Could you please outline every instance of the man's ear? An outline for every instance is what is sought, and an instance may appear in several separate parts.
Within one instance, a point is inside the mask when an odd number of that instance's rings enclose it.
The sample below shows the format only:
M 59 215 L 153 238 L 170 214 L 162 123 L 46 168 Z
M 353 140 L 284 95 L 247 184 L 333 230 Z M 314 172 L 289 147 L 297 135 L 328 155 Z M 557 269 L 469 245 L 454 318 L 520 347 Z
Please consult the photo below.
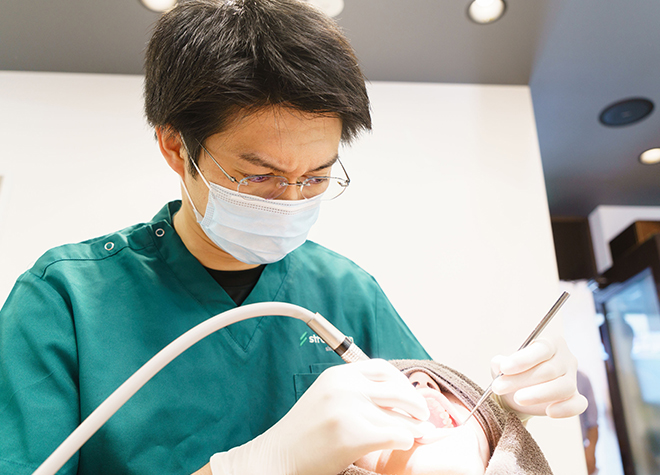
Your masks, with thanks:
M 170 167 L 184 180 L 187 155 L 186 149 L 183 145 L 180 134 L 173 129 L 168 127 L 156 127 L 155 131 L 160 150 Z

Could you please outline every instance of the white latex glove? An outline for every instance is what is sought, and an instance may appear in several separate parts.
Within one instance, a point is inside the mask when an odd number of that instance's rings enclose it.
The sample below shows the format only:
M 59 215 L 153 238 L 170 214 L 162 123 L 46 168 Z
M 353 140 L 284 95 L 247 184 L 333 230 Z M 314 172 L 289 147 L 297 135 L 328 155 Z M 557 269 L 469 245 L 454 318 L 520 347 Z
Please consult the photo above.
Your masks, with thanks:
M 527 347 L 509 356 L 496 356 L 490 364 L 494 376 L 500 373 L 504 374 L 494 382 L 492 388 L 494 393 L 498 395 L 509 408 L 523 415 L 545 415 L 555 418 L 571 417 L 582 413 L 588 405 L 586 398 L 578 393 L 576 377 L 577 361 L 568 348 L 564 339 L 560 337 L 550 339 L 537 339 Z
M 215 454 L 211 459 L 212 475 L 335 475 L 366 454 L 379 449 L 409 450 L 416 438 L 435 428 L 428 422 L 424 422 L 430 415 L 426 402 L 401 372 L 385 361 L 376 359 L 368 361 L 348 364 L 330 368 L 323 372 L 287 414 L 270 429 L 250 442 L 226 452 Z M 400 411 L 412 415 L 415 419 L 402 415 Z

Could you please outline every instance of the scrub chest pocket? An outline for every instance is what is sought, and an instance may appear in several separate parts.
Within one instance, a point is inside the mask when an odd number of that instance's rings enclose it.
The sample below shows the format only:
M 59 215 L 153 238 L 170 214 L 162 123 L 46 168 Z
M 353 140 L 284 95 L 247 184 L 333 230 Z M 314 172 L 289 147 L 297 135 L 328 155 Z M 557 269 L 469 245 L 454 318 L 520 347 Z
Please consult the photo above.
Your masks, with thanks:
M 318 363 L 310 365 L 310 373 L 298 373 L 293 375 L 296 400 L 297 401 L 316 380 L 323 371 L 331 367 L 343 364 L 346 364 L 340 361 L 336 363 Z

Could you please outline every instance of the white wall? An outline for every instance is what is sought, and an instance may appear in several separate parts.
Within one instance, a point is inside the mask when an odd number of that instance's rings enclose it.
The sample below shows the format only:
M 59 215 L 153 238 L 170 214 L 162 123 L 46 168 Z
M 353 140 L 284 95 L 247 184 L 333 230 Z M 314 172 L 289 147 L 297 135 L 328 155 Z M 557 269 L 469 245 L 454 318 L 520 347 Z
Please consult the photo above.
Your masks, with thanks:
M 589 216 L 590 232 L 591 230 L 595 258 L 598 272 L 602 273 L 612 265 L 612 259 L 609 247 L 609 242 L 634 222 L 640 220 L 650 220 L 648 221 L 660 220 L 660 207 L 644 206 L 598 206 Z
M 311 238 L 350 257 L 376 277 L 413 331 L 436 359 L 464 371 L 482 385 L 489 383 L 489 360 L 494 354 L 514 352 L 559 294 L 550 224 L 530 94 L 527 87 L 374 83 L 370 86 L 375 129 L 341 154 L 353 184 L 343 197 L 325 205 Z M 161 158 L 141 114 L 141 77 L 131 77 L 0 72 L 0 136 L 5 149 L 0 157 L 0 174 L 7 174 L 4 215 L 0 215 L 0 301 L 4 300 L 15 277 L 47 248 L 65 242 L 81 240 L 150 218 L 167 199 L 178 197 L 178 182 Z M 529 424 L 557 474 L 585 474 L 578 419 L 559 421 L 538 417 Z M 561 333 L 560 318 L 546 331 Z
M 0 205 L 0 302 L 4 302 L 17 276 L 29 267 L 45 250 L 60 244 L 79 241 L 107 233 L 151 218 L 165 202 L 179 195 L 178 180 L 165 164 L 142 114 L 141 77 L 124 76 L 0 72 L 0 141 L 3 145 L 0 161 L 0 174 L 5 176 Z

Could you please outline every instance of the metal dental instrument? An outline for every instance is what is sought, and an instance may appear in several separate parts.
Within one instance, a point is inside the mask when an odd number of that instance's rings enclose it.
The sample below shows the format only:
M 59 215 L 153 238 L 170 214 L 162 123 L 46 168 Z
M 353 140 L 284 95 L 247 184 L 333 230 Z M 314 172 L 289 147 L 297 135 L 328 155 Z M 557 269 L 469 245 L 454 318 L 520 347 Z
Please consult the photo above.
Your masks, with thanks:
M 519 348 L 518 351 L 522 350 L 531 344 L 545 328 L 563 305 L 570 295 L 566 292 L 563 292 L 559 298 L 549 311 Z M 499 377 L 504 374 L 500 373 L 492 381 L 467 417 L 462 424 L 463 426 L 477 410 L 492 394 L 492 385 Z

